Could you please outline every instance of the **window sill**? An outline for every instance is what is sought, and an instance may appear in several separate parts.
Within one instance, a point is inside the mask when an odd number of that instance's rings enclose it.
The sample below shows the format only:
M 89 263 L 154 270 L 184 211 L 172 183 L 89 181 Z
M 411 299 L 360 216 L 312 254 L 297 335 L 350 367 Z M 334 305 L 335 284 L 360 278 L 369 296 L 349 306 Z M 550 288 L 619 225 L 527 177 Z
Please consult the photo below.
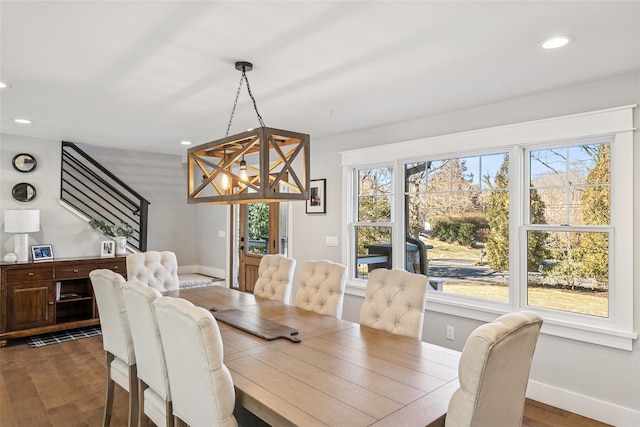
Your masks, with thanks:
M 551 318 L 543 313 L 539 313 L 543 316 L 544 321 L 541 333 L 545 335 L 554 336 L 628 351 L 632 351 L 632 344 L 638 337 L 637 332 L 617 330 L 612 328 L 595 327 Z M 439 293 L 430 291 L 427 296 L 426 311 L 439 313 L 486 322 L 493 321 L 496 317 L 513 310 L 506 304 L 489 302 L 485 305 L 481 305 L 472 300 L 461 298 L 460 299 Z M 347 283 L 345 293 L 354 296 L 365 297 L 366 281 L 353 281 Z

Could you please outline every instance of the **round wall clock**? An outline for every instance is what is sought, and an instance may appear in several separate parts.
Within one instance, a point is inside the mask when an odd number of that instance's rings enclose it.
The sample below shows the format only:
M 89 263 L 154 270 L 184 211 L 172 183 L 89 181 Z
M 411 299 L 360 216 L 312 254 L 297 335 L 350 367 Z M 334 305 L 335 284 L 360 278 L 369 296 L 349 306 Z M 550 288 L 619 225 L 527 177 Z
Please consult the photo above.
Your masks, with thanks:
M 31 184 L 27 183 L 20 183 L 15 185 L 12 189 L 12 195 L 15 200 L 22 202 L 28 202 L 34 200 L 37 194 L 35 187 Z
M 29 154 L 23 153 L 15 155 L 12 161 L 13 167 L 20 172 L 25 173 L 31 172 L 35 170 L 37 166 L 37 162 L 34 156 Z

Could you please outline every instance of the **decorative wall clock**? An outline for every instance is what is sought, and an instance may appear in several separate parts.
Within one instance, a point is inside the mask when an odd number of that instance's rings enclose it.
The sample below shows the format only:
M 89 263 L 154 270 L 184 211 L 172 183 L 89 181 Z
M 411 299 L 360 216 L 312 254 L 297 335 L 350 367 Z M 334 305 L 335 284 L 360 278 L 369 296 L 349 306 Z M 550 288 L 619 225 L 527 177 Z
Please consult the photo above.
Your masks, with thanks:
M 37 166 L 37 161 L 33 155 L 24 153 L 20 153 L 15 156 L 12 161 L 13 167 L 18 171 L 23 173 L 27 173 L 31 172 L 35 170 Z

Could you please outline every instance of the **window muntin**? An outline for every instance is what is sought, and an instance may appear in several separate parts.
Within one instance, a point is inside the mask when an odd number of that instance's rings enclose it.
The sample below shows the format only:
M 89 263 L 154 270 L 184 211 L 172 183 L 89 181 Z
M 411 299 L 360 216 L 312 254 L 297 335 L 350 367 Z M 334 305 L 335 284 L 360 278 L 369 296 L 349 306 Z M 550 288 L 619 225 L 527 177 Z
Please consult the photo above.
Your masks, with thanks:
M 507 302 L 509 298 L 508 280 L 509 260 L 509 153 L 491 154 L 405 163 L 405 222 L 407 237 L 421 241 L 426 247 L 428 274 L 431 279 L 444 279 L 443 292 Z M 405 244 L 406 269 L 411 271 L 416 269 L 415 245 Z
M 377 268 L 392 268 L 392 230 L 393 184 L 393 168 L 388 166 L 378 167 L 358 169 L 356 174 L 357 184 L 355 219 L 353 230 L 355 246 L 355 268 L 353 269 L 355 278 L 366 279 L 370 271 Z

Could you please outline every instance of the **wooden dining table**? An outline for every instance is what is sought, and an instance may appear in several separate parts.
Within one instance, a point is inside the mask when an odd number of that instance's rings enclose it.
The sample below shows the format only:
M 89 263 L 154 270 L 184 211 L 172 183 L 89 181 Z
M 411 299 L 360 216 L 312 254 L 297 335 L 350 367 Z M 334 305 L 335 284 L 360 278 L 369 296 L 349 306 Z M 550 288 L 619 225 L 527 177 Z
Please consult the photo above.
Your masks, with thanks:
M 260 298 L 253 295 L 219 286 L 211 286 L 165 292 L 167 296 L 183 298 L 198 306 L 218 310 L 240 309 L 245 316 L 272 321 L 298 330 L 299 343 L 285 339 L 266 340 L 218 321 L 224 347 L 224 361 L 231 373 L 236 390 L 236 401 L 273 426 L 383 426 L 398 427 L 443 425 L 448 403 L 454 391 L 458 388 L 457 369 L 460 356 L 459 352 L 413 339 L 370 328 L 348 321 L 321 315 L 292 306 Z

